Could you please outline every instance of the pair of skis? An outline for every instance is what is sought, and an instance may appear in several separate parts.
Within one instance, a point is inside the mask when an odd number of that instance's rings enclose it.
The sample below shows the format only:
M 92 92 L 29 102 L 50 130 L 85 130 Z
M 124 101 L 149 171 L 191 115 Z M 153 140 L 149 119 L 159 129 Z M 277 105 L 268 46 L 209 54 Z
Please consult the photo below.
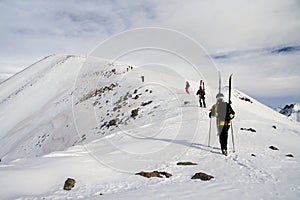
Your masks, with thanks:
M 204 85 L 204 83 L 201 79 L 200 82 L 199 88 L 203 88 L 201 89 L 205 90 Z
M 232 74 L 231 73 L 229 80 L 229 94 L 228 103 L 231 104 L 231 84 L 232 80 L 231 82 L 232 78 Z M 231 121 L 231 132 L 232 138 L 233 150 L 233 154 L 235 151 L 234 136 L 233 131 L 233 124 Z
M 231 103 L 231 89 L 232 83 L 231 85 L 232 79 L 232 75 L 234 74 L 231 74 L 229 78 L 229 92 L 228 101 L 230 105 Z M 234 138 L 233 131 L 233 127 L 232 129 L 233 124 L 231 124 L 231 132 L 232 138 L 233 150 L 233 154 L 235 151 Z M 210 140 L 212 119 L 210 118 L 209 132 L 208 145 L 210 148 Z M 220 71 L 218 72 L 219 76 L 219 95 L 221 92 L 221 75 Z

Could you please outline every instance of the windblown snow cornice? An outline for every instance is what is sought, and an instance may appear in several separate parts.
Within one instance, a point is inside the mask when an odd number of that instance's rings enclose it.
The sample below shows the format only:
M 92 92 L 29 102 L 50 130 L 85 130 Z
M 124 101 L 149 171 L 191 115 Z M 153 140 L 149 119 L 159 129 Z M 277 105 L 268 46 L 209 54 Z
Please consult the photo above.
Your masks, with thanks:
M 223 60 L 241 57 L 255 56 L 260 55 L 265 55 L 284 54 L 292 54 L 299 53 L 300 51 L 300 45 L 283 45 L 275 47 L 262 49 L 252 49 L 248 50 L 234 51 L 225 52 L 213 54 L 212 53 L 211 57 L 216 60 Z

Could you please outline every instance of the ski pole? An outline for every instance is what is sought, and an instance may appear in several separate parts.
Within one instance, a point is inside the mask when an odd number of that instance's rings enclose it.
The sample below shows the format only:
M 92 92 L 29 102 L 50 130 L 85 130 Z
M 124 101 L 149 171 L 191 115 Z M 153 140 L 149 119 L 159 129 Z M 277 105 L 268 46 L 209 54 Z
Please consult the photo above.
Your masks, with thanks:
M 211 129 L 212 119 L 210 117 L 210 121 L 209 132 L 209 136 L 208 143 L 208 147 L 210 147 L 210 141 Z
M 233 128 L 233 124 L 231 124 L 231 132 L 232 138 L 233 150 L 233 154 L 235 151 L 235 146 L 234 141 Z

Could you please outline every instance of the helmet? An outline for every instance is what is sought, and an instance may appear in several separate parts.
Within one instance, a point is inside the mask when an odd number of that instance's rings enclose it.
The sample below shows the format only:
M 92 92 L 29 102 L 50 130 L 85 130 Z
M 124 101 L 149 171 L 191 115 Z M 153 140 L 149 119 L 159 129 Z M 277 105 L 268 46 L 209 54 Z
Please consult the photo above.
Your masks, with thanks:
M 224 97 L 225 96 L 221 93 L 219 93 L 216 95 L 216 99 L 219 100 L 223 99 Z

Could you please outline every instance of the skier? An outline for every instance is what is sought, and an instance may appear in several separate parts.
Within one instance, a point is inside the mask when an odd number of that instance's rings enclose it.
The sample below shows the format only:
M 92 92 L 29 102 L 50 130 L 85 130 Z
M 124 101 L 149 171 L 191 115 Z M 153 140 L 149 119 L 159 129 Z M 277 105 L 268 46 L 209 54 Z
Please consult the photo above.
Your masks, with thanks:
M 185 89 L 187 94 L 190 94 L 189 89 L 190 85 L 188 81 L 186 81 L 186 85 Z
M 204 81 L 203 84 L 203 89 L 202 86 L 202 79 L 200 82 L 200 86 L 198 91 L 197 91 L 196 95 L 199 95 L 199 99 L 200 107 L 202 107 L 202 103 L 203 103 L 203 107 L 206 108 L 205 97 L 205 96 Z
M 209 115 L 210 119 L 212 117 L 216 117 L 217 119 L 217 123 L 219 140 L 221 147 L 222 154 L 226 155 L 227 157 L 227 147 L 228 131 L 231 125 L 231 121 L 234 117 L 235 113 L 232 108 L 230 104 L 231 103 L 224 102 L 224 96 L 222 93 L 218 93 L 216 97 L 217 99 L 217 103 L 213 105 L 210 111 Z

